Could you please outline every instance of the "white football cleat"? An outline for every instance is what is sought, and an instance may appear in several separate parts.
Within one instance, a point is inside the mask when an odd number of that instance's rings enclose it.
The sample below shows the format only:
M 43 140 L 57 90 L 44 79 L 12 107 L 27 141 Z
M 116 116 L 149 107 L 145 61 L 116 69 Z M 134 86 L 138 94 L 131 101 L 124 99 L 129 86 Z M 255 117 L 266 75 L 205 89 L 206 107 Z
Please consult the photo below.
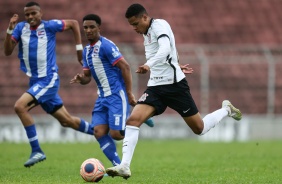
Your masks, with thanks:
M 234 119 L 238 121 L 242 119 L 242 115 L 241 111 L 233 106 L 229 100 L 224 100 L 222 103 L 222 108 L 226 108 L 228 111 L 228 116 L 233 118 Z
M 116 166 L 106 169 L 106 173 L 110 176 L 114 177 L 117 176 L 123 177 L 124 179 L 128 179 L 131 175 L 131 173 L 130 168 L 125 166 L 119 165 L 117 166 Z

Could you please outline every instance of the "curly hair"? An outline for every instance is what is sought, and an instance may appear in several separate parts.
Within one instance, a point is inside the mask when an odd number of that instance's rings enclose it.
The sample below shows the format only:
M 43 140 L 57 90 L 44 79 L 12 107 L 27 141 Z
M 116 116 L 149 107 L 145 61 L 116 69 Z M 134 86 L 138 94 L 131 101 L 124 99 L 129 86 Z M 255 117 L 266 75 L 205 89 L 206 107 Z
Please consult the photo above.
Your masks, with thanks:
M 84 15 L 83 22 L 86 20 L 91 20 L 95 21 L 98 25 L 101 25 L 102 21 L 100 17 L 98 15 L 94 14 L 89 14 L 85 16 Z

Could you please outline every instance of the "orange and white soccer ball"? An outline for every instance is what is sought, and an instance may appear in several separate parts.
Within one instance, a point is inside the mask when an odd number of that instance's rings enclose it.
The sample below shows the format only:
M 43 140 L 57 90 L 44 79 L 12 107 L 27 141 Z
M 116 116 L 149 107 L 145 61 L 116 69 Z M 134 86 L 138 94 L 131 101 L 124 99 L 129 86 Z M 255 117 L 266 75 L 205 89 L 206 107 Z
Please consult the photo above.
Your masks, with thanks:
M 80 174 L 83 179 L 87 182 L 99 182 L 103 177 L 105 173 L 105 169 L 101 161 L 95 158 L 90 158 L 86 160 L 81 164 L 80 170 Z

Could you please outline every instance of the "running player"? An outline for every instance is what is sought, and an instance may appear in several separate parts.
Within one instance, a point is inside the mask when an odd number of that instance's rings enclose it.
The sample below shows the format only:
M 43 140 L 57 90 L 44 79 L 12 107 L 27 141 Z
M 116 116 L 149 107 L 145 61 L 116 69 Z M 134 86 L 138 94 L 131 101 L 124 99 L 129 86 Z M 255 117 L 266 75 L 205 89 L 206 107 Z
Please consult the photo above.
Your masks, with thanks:
M 149 16 L 145 8 L 140 4 L 132 4 L 126 11 L 125 16 L 130 24 L 136 32 L 143 35 L 144 39 L 145 52 L 147 62 L 139 67 L 136 72 L 142 74 L 146 73 L 150 70 L 150 77 L 148 83 L 148 87 L 144 93 L 138 101 L 126 123 L 126 128 L 122 151 L 123 153 L 122 161 L 120 165 L 106 169 L 107 174 L 110 176 L 120 176 L 126 179 L 131 176 L 130 166 L 135 147 L 138 141 L 139 131 L 140 127 L 144 121 L 149 117 L 162 114 L 168 106 L 178 112 L 186 123 L 192 130 L 196 134 L 203 135 L 220 122 L 224 117 L 229 116 L 236 120 L 240 120 L 242 116 L 241 112 L 237 109 L 227 100 L 223 101 L 221 108 L 207 115 L 202 120 L 195 103 L 190 93 L 190 89 L 184 74 L 178 62 L 176 49 L 174 35 L 168 22 L 162 19 L 154 19 Z
M 6 56 L 11 55 L 16 45 L 18 44 L 19 48 L 18 56 L 20 60 L 20 69 L 30 78 L 29 83 L 29 88 L 16 102 L 14 108 L 24 127 L 31 147 L 31 154 L 29 159 L 25 162 L 24 166 L 29 167 L 37 163 L 46 159 L 46 157 L 40 146 L 38 139 L 34 121 L 29 112 L 30 110 L 39 105 L 43 108 L 46 113 L 50 114 L 59 121 L 63 127 L 70 127 L 78 131 L 92 135 L 94 131 L 90 128 L 89 123 L 78 117 L 72 116 L 70 115 L 64 106 L 61 98 L 58 94 L 59 84 L 58 68 L 56 62 L 56 41 L 55 39 L 56 33 L 68 30 L 72 30 L 76 42 L 77 58 L 80 63 L 82 59 L 82 49 L 81 38 L 78 21 L 74 20 L 50 20 L 48 21 L 42 20 L 42 11 L 39 4 L 35 2 L 30 2 L 25 5 L 24 9 L 25 21 L 17 23 L 19 17 L 16 13 L 11 17 L 4 43 L 4 52 Z
M 120 140 L 124 138 L 124 132 L 126 120 L 130 112 L 130 105 L 134 106 L 136 102 L 135 98 L 132 92 L 132 79 L 130 66 L 120 52 L 117 46 L 110 40 L 100 35 L 101 18 L 95 14 L 88 14 L 83 19 L 83 27 L 85 35 L 90 43 L 83 49 L 83 73 L 78 74 L 69 82 L 74 83 L 79 83 L 83 85 L 88 84 L 93 76 L 98 88 L 98 96 L 92 114 L 92 127 L 94 127 L 94 135 L 100 145 L 102 151 L 114 166 L 120 164 L 120 159 L 117 153 L 116 146 L 113 139 Z

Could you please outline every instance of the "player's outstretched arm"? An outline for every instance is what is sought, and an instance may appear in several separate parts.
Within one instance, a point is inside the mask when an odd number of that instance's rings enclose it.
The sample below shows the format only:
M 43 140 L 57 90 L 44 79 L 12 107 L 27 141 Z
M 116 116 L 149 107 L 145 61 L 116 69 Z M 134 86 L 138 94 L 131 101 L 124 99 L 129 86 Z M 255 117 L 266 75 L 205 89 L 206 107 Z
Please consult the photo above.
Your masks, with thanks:
M 18 21 L 19 17 L 17 14 L 14 14 L 11 18 L 10 20 L 9 27 L 8 27 L 6 36 L 4 42 L 4 54 L 7 56 L 11 55 L 17 43 L 13 40 L 10 38 L 13 36 L 11 36 L 14 29 Z
M 81 35 L 79 25 L 77 20 L 73 20 L 72 19 L 68 20 L 64 20 L 65 24 L 65 30 L 67 30 L 71 29 L 73 32 L 76 44 L 77 58 L 79 63 L 82 65 L 82 53 L 83 47 L 81 39 Z

